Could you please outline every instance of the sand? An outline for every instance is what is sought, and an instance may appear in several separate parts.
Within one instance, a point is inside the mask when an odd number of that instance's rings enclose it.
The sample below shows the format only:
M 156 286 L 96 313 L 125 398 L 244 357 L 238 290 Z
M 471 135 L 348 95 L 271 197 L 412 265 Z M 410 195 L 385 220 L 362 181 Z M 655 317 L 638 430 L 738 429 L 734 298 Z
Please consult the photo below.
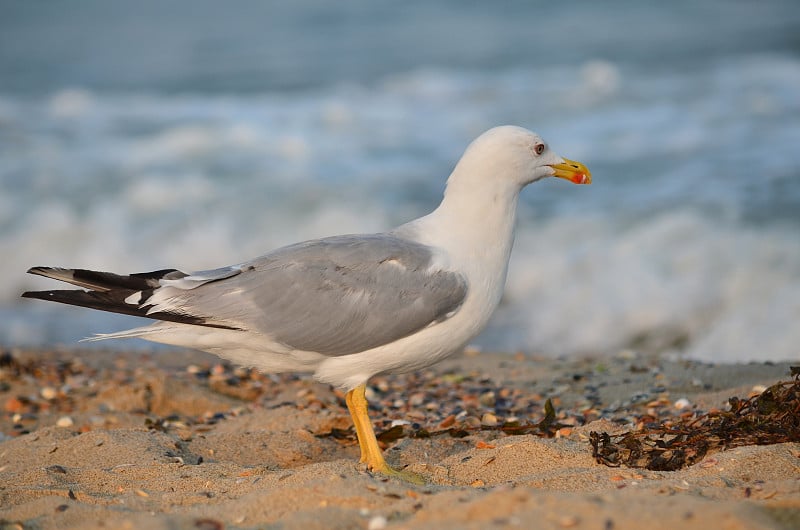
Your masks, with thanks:
M 707 455 L 696 465 L 670 472 L 605 466 L 594 461 L 588 439 L 589 431 L 621 432 L 635 427 L 636 416 L 648 411 L 659 420 L 724 407 L 729 396 L 747 397 L 778 381 L 789 379 L 788 364 L 712 365 L 642 356 L 629 352 L 607 359 L 558 360 L 521 355 L 467 352 L 419 374 L 375 378 L 371 383 L 372 416 L 378 433 L 396 428 L 386 435 L 388 461 L 425 476 L 427 484 L 419 486 L 369 474 L 360 463 L 342 393 L 302 375 L 265 376 L 221 364 L 218 359 L 201 353 L 178 351 L 135 352 L 66 349 L 46 351 L 8 351 L 0 363 L 0 528 L 307 529 L 571 528 L 582 529 L 800 528 L 800 443 L 740 447 Z M 493 427 L 509 420 L 539 422 L 547 398 L 553 402 L 561 425 L 554 438 L 506 434 Z

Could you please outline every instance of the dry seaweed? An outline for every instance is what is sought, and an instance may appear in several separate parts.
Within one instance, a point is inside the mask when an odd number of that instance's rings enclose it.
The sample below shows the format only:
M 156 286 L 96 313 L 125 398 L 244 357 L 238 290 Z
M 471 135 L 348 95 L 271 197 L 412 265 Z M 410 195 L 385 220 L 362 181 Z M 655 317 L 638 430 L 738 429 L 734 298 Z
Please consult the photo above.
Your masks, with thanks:
M 546 399 L 544 406 L 545 417 L 537 423 L 529 422 L 522 424 L 516 420 L 493 426 L 484 425 L 473 427 L 462 425 L 431 431 L 423 428 L 407 430 L 401 425 L 396 425 L 377 434 L 377 439 L 384 443 L 391 443 L 399 439 L 407 437 L 416 438 L 425 438 L 448 435 L 454 438 L 462 438 L 479 431 L 498 431 L 511 435 L 531 434 L 549 438 L 554 437 L 559 429 L 566 426 L 557 422 L 555 410 L 550 399 Z
M 481 431 L 493 431 L 511 435 L 531 434 L 547 438 L 555 437 L 557 431 L 565 426 L 557 421 L 555 409 L 550 399 L 546 399 L 544 406 L 545 417 L 538 422 L 531 422 L 521 423 L 517 421 L 510 421 L 491 426 L 487 425 L 482 425 L 474 427 L 457 423 L 455 426 L 431 431 L 422 427 L 415 428 L 407 425 L 395 425 L 376 434 L 378 441 L 387 445 L 404 438 L 426 438 L 442 436 L 449 436 L 455 438 L 462 438 Z M 316 433 L 315 437 L 322 438 L 331 437 L 335 439 L 346 440 L 355 440 L 355 433 L 353 427 L 349 429 L 332 428 L 329 432 Z
M 691 465 L 703 459 L 707 454 L 745 445 L 763 445 L 800 441 L 800 367 L 791 367 L 792 381 L 780 382 L 771 386 L 758 395 L 748 399 L 729 398 L 729 411 L 712 411 L 694 418 L 681 418 L 669 423 L 612 436 L 604 432 L 590 432 L 590 439 L 593 455 L 598 462 L 613 467 L 624 466 L 651 470 L 672 471 Z

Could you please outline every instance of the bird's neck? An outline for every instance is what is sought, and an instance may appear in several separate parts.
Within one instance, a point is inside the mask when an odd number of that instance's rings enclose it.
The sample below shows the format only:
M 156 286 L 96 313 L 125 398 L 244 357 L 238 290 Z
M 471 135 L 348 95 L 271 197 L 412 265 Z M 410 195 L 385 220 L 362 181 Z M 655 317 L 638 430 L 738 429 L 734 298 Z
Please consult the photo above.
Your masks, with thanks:
M 496 189 L 461 188 L 451 183 L 446 190 L 443 200 L 437 209 L 428 215 L 407 225 L 415 234 L 415 239 L 433 246 L 446 249 L 449 254 L 463 263 L 472 263 L 483 268 L 492 263 L 494 270 L 502 269 L 504 280 L 506 267 L 513 243 L 516 212 L 519 194 L 519 188 Z

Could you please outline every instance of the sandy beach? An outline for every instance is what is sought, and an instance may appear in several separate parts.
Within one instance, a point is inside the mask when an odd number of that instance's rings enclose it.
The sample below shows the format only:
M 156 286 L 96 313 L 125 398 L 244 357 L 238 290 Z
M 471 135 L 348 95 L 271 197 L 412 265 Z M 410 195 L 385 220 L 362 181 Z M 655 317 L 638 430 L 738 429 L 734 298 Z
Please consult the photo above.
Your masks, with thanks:
M 595 461 L 589 441 L 590 432 L 622 433 L 642 426 L 643 417 L 655 424 L 726 407 L 729 397 L 750 398 L 778 381 L 791 381 L 788 364 L 712 365 L 680 360 L 667 361 L 627 352 L 611 358 L 571 360 L 469 351 L 421 373 L 373 378 L 370 388 L 371 416 L 391 464 L 422 474 L 428 483 L 420 486 L 371 475 L 358 462 L 358 449 L 341 392 L 302 375 L 264 375 L 224 364 L 208 354 L 178 351 L 136 352 L 67 349 L 42 351 L 5 350 L 0 365 L 0 528 L 151 528 L 156 529 L 283 528 L 584 528 L 588 529 L 689 528 L 797 528 L 800 523 L 800 443 L 750 445 L 707 454 L 692 465 L 673 471 L 607 466 Z M 544 418 L 547 399 L 553 404 L 556 423 L 545 438 L 535 427 Z

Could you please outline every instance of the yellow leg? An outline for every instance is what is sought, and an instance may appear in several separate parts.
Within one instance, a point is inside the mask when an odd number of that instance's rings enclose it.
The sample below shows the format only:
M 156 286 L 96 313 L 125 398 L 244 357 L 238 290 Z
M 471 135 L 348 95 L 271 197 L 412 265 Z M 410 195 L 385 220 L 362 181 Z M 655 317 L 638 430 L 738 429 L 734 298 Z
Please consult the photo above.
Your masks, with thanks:
M 366 410 L 365 384 L 346 393 L 346 403 L 354 424 L 361 452 L 360 459 L 360 463 L 367 463 L 368 457 L 368 452 L 365 447 L 365 443 L 361 441 L 368 439 L 364 431 L 364 427 L 356 405 L 354 396 L 357 391 L 360 395 L 363 406 Z M 371 438 L 375 439 L 374 431 Z M 368 414 L 367 417 L 367 424 L 369 424 Z M 377 446 L 377 439 L 374 444 Z
M 361 451 L 360 462 L 366 463 L 368 469 L 374 472 L 396 477 L 415 484 L 424 484 L 424 478 L 414 473 L 392 469 L 385 460 L 378 444 L 368 413 L 367 402 L 365 394 L 366 388 L 364 383 L 346 393 L 346 402 L 353 421 Z

